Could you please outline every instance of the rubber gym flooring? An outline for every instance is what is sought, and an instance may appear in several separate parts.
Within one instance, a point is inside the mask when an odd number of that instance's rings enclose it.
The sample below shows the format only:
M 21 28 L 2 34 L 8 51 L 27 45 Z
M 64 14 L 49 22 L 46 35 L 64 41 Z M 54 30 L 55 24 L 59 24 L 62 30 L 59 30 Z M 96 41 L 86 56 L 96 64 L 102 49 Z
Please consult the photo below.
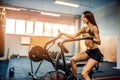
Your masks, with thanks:
M 9 60 L 8 67 L 5 69 L 7 69 L 6 72 L 7 70 L 6 75 L 6 79 L 4 80 L 33 80 L 32 76 L 29 75 L 29 72 L 31 72 L 31 68 L 30 59 L 26 57 L 19 57 L 21 58 L 14 57 L 16 58 L 12 58 Z M 93 80 L 120 80 L 120 70 L 113 67 L 116 67 L 116 63 L 112 62 L 109 62 L 105 61 L 100 63 L 99 64 L 99 69 L 97 72 L 94 68 L 93 70 L 94 70 Z M 54 71 L 54 68 L 51 63 L 47 61 L 43 61 L 39 69 L 37 70 L 36 75 L 38 78 L 46 74 L 47 72 Z M 33 68 L 33 72 L 34 71 L 36 70 L 40 62 L 32 62 L 34 70 Z M 11 78 L 9 75 L 10 68 L 13 68 L 14 66 L 14 74 Z M 80 73 L 83 67 L 79 67 L 78 70 L 78 77 L 80 80 L 82 79 Z M 0 76 L 2 74 L 1 70 L 0 72 Z M 2 71 L 2 68 L 1 69 Z

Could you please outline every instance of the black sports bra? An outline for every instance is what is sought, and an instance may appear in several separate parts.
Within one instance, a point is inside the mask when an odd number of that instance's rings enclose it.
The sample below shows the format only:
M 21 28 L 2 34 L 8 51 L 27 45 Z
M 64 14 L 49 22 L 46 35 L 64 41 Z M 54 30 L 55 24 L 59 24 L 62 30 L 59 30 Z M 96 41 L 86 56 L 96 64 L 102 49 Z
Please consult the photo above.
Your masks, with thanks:
M 94 36 L 94 34 L 91 30 L 91 27 L 88 31 L 84 31 L 86 30 L 84 29 L 83 33 L 87 33 L 91 36 Z

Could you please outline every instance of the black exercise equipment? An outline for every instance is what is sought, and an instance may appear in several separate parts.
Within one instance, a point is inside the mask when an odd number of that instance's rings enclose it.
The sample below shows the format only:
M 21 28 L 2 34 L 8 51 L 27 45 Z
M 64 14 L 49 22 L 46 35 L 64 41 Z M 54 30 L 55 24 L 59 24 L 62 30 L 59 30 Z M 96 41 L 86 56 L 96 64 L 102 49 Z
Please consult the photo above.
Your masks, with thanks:
M 28 74 L 30 75 L 34 78 L 32 79 L 41 80 L 76 80 L 76 79 L 73 74 L 70 68 L 71 68 L 70 63 L 67 63 L 65 57 L 64 53 L 68 53 L 68 50 L 65 48 L 64 43 L 73 41 L 77 41 L 89 39 L 94 39 L 92 38 L 81 38 L 71 39 L 63 40 L 63 41 L 58 43 L 58 47 L 59 47 L 61 51 L 59 52 L 49 51 L 49 48 L 53 45 L 56 41 L 57 40 L 63 35 L 59 34 L 58 36 L 53 39 L 49 41 L 45 44 L 44 48 L 40 47 L 41 46 L 36 46 L 32 47 L 29 53 L 29 57 L 31 61 L 31 72 Z M 56 71 L 51 71 L 47 73 L 47 74 L 40 78 L 39 79 L 36 75 L 39 69 L 41 64 L 42 64 L 43 60 L 49 61 L 53 66 L 55 70 Z M 33 70 L 33 66 L 32 61 L 37 62 L 39 62 L 39 64 L 35 72 Z M 85 64 L 80 65 L 82 64 L 77 64 L 77 68 L 78 66 L 82 66 Z M 49 46 L 50 44 L 51 46 Z
M 38 46 L 34 46 L 34 48 L 33 46 L 29 53 L 29 58 L 33 61 L 38 62 L 46 58 L 46 56 L 47 58 L 46 53 L 42 47 Z
M 11 67 L 9 70 L 9 77 L 14 77 L 14 67 Z

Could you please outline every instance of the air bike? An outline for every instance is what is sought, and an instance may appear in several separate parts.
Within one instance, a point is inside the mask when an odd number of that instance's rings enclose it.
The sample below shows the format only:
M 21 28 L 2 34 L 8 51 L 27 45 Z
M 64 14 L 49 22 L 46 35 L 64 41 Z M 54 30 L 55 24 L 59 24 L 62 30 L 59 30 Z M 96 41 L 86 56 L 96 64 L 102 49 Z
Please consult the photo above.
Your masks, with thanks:
M 68 42 L 77 41 L 89 39 L 93 39 L 91 38 L 82 38 L 70 39 L 66 39 L 61 42 L 58 42 L 58 47 L 60 48 L 60 52 L 59 53 L 57 52 L 50 52 L 49 49 L 59 38 L 61 38 L 62 35 L 60 33 L 58 36 L 52 39 L 46 43 L 44 47 L 36 46 L 32 47 L 30 51 L 29 52 L 29 56 L 31 63 L 31 72 L 29 72 L 29 76 L 30 75 L 32 76 L 34 80 L 77 80 L 74 76 L 71 70 L 71 68 L 70 63 L 66 63 L 68 62 L 66 61 L 64 53 L 68 53 L 69 51 L 65 48 L 64 43 Z M 55 70 L 56 71 L 51 71 L 47 73 L 43 76 L 39 78 L 36 75 L 40 67 L 40 66 L 44 60 L 50 62 L 53 66 Z M 33 66 L 32 61 L 37 62 L 39 62 L 39 64 L 36 70 L 34 72 L 33 70 Z M 83 64 L 77 64 L 77 67 L 83 66 Z

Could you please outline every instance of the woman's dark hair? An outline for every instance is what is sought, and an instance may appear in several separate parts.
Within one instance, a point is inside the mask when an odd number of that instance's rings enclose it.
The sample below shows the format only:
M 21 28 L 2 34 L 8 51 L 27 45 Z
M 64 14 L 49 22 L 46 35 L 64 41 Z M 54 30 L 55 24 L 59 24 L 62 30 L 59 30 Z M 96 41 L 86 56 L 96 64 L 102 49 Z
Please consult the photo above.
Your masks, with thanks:
M 93 13 L 89 11 L 85 11 L 84 13 L 83 11 L 84 16 L 94 25 L 98 28 L 98 27 L 95 20 Z

